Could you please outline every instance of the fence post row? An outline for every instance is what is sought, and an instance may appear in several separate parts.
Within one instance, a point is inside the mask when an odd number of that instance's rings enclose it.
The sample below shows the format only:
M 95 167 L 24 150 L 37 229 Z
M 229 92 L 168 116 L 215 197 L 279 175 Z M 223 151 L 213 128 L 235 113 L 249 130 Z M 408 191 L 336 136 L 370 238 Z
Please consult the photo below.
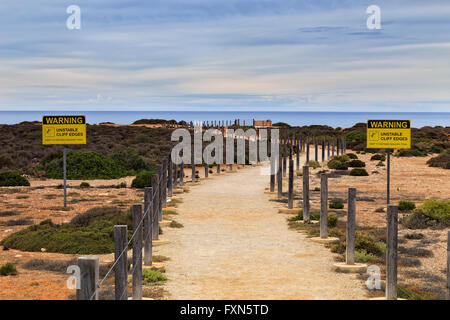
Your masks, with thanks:
M 387 233 L 386 256 L 386 300 L 397 300 L 397 270 L 398 230 L 398 207 L 394 205 L 388 205 L 387 212 Z
M 116 262 L 115 271 L 115 300 L 128 300 L 128 290 L 127 271 L 128 267 L 127 256 L 128 230 L 127 225 L 114 225 L 114 238 L 115 248 L 114 257 Z
M 133 300 L 142 300 L 142 236 L 142 227 L 140 223 L 142 219 L 142 204 L 134 204 L 132 209 L 133 234 L 135 234 L 133 241 L 132 259 L 133 263 L 132 282 L 132 292 Z
M 162 206 L 164 209 L 167 205 L 167 189 L 168 181 L 167 183 L 168 177 L 167 179 L 168 169 L 168 160 L 166 159 L 163 160 L 162 169 L 162 178 L 163 176 L 162 185 L 162 200 L 163 198 Z
M 76 260 L 80 269 L 80 289 L 76 289 L 76 296 L 77 300 L 92 300 L 98 300 L 98 294 L 97 285 L 99 278 L 99 261 L 98 257 L 80 257 Z
M 305 223 L 310 221 L 310 213 L 309 192 L 309 166 L 303 166 L 303 170 L 302 174 L 303 178 L 303 220 Z

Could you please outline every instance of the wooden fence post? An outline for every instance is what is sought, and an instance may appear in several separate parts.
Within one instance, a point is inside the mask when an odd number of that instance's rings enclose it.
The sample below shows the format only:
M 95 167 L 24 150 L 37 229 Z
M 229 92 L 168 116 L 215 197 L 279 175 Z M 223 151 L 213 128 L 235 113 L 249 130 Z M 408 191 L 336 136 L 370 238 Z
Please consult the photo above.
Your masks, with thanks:
M 114 237 L 115 251 L 114 253 L 115 261 L 118 261 L 115 267 L 115 300 L 128 300 L 128 291 L 127 268 L 128 270 L 127 261 L 127 254 L 128 232 L 127 225 L 114 225 Z
M 332 141 L 332 157 L 334 157 L 335 153 L 335 138 L 333 138 Z
M 180 186 L 182 186 L 184 185 L 184 164 L 185 163 L 181 162 L 180 167 L 180 178 L 179 176 L 180 182 L 179 180 Z
M 152 208 L 153 204 L 152 202 L 153 191 L 152 187 L 146 187 L 144 190 L 144 213 L 145 215 L 143 223 L 144 223 L 144 266 L 152 266 L 152 227 L 153 229 L 152 222 L 153 212 Z
M 388 205 L 387 212 L 387 233 L 386 256 L 386 300 L 397 300 L 397 254 L 398 246 L 398 207 L 395 205 Z
M 351 265 L 355 263 L 354 255 L 355 245 L 355 237 L 356 203 L 356 188 L 348 188 L 348 201 L 346 237 L 346 264 Z
M 306 163 L 309 167 L 310 157 L 310 144 L 309 137 L 307 137 L 306 144 Z
M 205 163 L 204 167 L 205 173 L 205 178 L 208 178 L 209 174 L 209 168 L 208 164 Z
M 305 223 L 310 221 L 310 217 L 309 188 L 309 166 L 303 166 L 303 170 L 302 174 L 303 178 L 303 220 Z
M 287 171 L 286 173 L 287 167 L 287 150 L 286 139 L 284 142 L 283 150 L 283 154 L 282 173 L 283 177 L 286 177 Z
M 176 164 L 174 162 L 173 167 L 174 165 L 173 178 L 173 184 L 175 189 L 177 188 L 178 184 L 178 169 Z
M 321 194 L 320 201 L 320 238 L 324 239 L 328 238 L 328 183 L 328 178 L 327 174 L 323 173 L 320 175 L 321 181 L 321 185 L 320 190 Z
M 316 136 L 314 136 L 314 140 L 315 154 L 315 161 L 317 162 L 319 161 L 318 156 L 318 145 Z
M 289 178 L 288 201 L 288 208 L 291 209 L 293 208 L 294 186 L 293 188 L 294 182 L 294 163 L 292 159 L 290 159 L 289 162 Z
M 327 160 L 331 159 L 330 158 L 330 142 L 328 138 L 327 143 Z
M 321 154 L 322 162 L 326 161 L 325 160 L 325 138 L 322 142 L 322 152 Z
M 192 150 L 191 153 L 191 168 L 192 182 L 196 182 L 196 178 L 195 165 L 195 157 L 194 150 Z
M 164 182 L 163 169 L 161 165 L 159 167 L 158 181 L 159 183 L 158 188 L 159 186 L 159 198 L 158 217 L 159 217 L 158 221 L 162 221 L 162 209 L 164 205 Z
M 169 154 L 168 161 L 168 176 L 167 180 L 168 184 L 168 197 L 172 197 L 173 195 L 173 166 L 171 156 L 171 154 Z
M 339 135 L 336 139 L 336 153 L 338 157 L 340 154 L 340 146 Z
M 162 163 L 162 204 L 162 208 L 165 208 L 167 205 L 167 172 L 168 160 L 166 159 L 164 159 Z
M 157 174 L 156 175 L 152 175 L 151 179 L 152 179 L 153 192 L 152 213 L 152 240 L 158 240 L 159 238 L 159 219 L 158 215 L 159 201 L 159 181 L 158 183 L 159 178 Z
M 132 208 L 132 213 L 133 233 L 135 236 L 133 239 L 133 246 L 132 259 L 133 263 L 132 284 L 132 292 L 133 300 L 142 300 L 142 236 L 142 226 L 140 223 L 142 219 L 142 204 L 134 204 Z
M 99 278 L 99 261 L 98 257 L 79 257 L 77 260 L 80 271 L 80 289 L 76 289 L 76 294 L 77 300 L 91 300 L 91 296 L 93 300 L 98 300 L 98 293 L 97 286 Z
M 296 170 L 299 170 L 300 166 L 300 142 L 301 141 L 297 140 L 297 145 L 296 143 L 297 148 L 296 153 Z
M 270 176 L 270 192 L 274 192 L 275 188 L 275 161 L 271 156 L 270 163 L 270 171 L 271 169 Z
M 280 198 L 282 195 L 282 165 L 281 158 L 282 156 L 280 155 L 278 162 L 277 179 L 277 185 L 278 197 Z

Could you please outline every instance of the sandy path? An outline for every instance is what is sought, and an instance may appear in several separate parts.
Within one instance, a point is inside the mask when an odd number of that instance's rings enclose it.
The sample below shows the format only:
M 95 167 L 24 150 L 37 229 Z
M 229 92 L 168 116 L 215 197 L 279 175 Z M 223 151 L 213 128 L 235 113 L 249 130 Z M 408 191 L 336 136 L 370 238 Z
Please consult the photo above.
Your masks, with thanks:
M 171 240 L 169 244 L 155 248 L 158 254 L 169 256 L 171 260 L 166 263 L 167 274 L 170 279 L 165 287 L 171 294 L 170 299 L 360 299 L 365 297 L 365 290 L 360 280 L 350 274 L 339 274 L 332 271 L 333 257 L 328 249 L 307 239 L 305 235 L 289 230 L 286 221 L 286 215 L 277 214 L 279 204 L 269 201 L 270 195 L 263 193 L 268 185 L 269 177 L 260 174 L 261 166 L 241 170 L 237 173 L 223 173 L 219 176 L 214 176 L 196 186 L 192 186 L 189 193 L 182 195 L 183 201 L 176 210 L 180 214 L 174 218 L 185 226 L 181 229 L 165 229 L 163 239 Z

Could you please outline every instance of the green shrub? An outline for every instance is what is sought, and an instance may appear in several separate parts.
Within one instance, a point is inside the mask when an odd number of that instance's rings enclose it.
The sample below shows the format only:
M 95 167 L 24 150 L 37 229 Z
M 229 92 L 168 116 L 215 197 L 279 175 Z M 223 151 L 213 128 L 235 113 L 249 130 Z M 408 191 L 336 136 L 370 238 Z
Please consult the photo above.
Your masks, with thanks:
M 355 130 L 352 131 L 346 134 L 346 140 L 350 142 L 361 142 L 366 141 L 366 132 L 359 131 Z
M 355 250 L 355 260 L 358 262 L 364 263 L 371 262 L 375 261 L 377 258 L 376 256 L 370 253 L 367 253 L 366 250 Z
M 350 158 L 348 159 L 358 159 L 357 155 L 353 153 L 349 153 L 345 154 Z
M 183 228 L 184 226 L 180 223 L 174 220 L 172 220 L 169 226 L 169 227 L 174 228 Z
M 364 167 L 365 167 L 365 162 L 364 162 L 360 160 L 353 160 L 349 162 L 349 167 L 359 168 Z
M 134 151 L 119 151 L 110 157 L 117 163 L 123 166 L 127 170 L 127 174 L 134 175 L 139 172 L 145 170 L 150 170 L 151 168 L 150 164 L 145 161 L 142 157 L 140 157 L 138 153 Z
M 414 203 L 415 202 L 405 201 L 399 201 L 398 207 L 399 211 L 410 211 L 415 209 L 416 207 Z
M 315 191 L 319 191 L 322 190 L 318 187 L 315 187 L 314 190 Z
M 334 200 L 331 200 L 329 204 L 329 208 L 334 209 L 342 209 L 344 208 L 344 204 L 342 203 L 343 202 L 337 199 L 332 199 Z
M 0 242 L 4 247 L 23 251 L 40 252 L 41 248 L 45 248 L 47 252 L 53 252 L 69 254 L 102 254 L 114 252 L 114 225 L 128 225 L 131 235 L 131 215 L 116 208 L 112 207 L 91 208 L 84 214 L 74 217 L 70 223 L 66 224 L 56 225 L 50 220 L 43 221 L 38 225 L 34 225 L 10 235 Z
M 82 182 L 80 185 L 81 188 L 90 188 L 90 184 L 87 182 Z
M 370 255 L 379 256 L 385 253 L 385 246 L 382 245 L 383 242 L 378 241 L 371 235 L 361 232 L 357 231 L 355 234 L 355 250 L 363 252 L 364 250 L 365 255 Z M 331 251 L 337 253 L 344 253 L 346 249 L 346 245 L 345 240 L 331 247 Z
M 338 217 L 335 215 L 328 215 L 328 220 L 327 224 L 329 228 L 332 228 L 337 226 L 338 221 Z
M 446 169 L 450 169 L 450 150 L 446 150 L 439 155 L 428 160 L 427 163 L 430 167 L 438 167 Z
M 19 173 L 11 171 L 2 171 L 4 172 L 0 172 L 0 187 L 5 186 L 30 186 L 30 182 L 26 178 L 22 177 Z
M 142 272 L 143 283 L 144 285 L 153 284 L 160 282 L 162 282 L 167 281 L 167 277 L 159 271 L 147 268 L 144 268 Z
M 310 160 L 308 165 L 309 165 L 310 168 L 315 169 L 319 167 L 320 167 L 320 166 L 319 162 L 311 160 Z
M 381 161 L 379 161 L 376 166 L 378 167 L 382 167 L 386 165 Z
M 369 175 L 367 171 L 365 169 L 361 168 L 355 168 L 350 171 L 350 175 L 353 176 L 367 176 Z
M 373 155 L 370 159 L 372 161 L 376 160 L 380 161 L 384 161 L 386 160 L 386 156 L 384 156 L 386 155 L 377 154 Z
M 127 171 L 123 165 L 117 162 L 110 157 L 93 151 L 87 152 L 69 152 L 67 155 L 67 179 L 72 180 L 78 180 L 85 179 L 89 180 L 96 179 L 115 179 L 123 177 L 127 175 Z M 63 162 L 62 155 L 57 155 L 46 159 L 42 162 L 41 166 L 44 171 L 47 178 L 59 179 L 63 179 Z
M 395 155 L 399 157 L 423 157 L 427 156 L 427 152 L 416 149 L 400 149 Z
M 299 210 L 299 212 L 297 216 L 293 217 L 288 219 L 288 221 L 302 221 L 303 219 L 303 210 Z M 320 213 L 315 211 L 311 211 L 313 212 L 310 212 L 310 220 L 320 220 Z
M 17 275 L 17 270 L 15 264 L 11 263 L 7 263 L 0 267 L 0 275 L 3 276 L 13 275 Z
M 328 161 L 327 165 L 330 169 L 341 170 L 347 170 L 348 168 L 349 162 L 345 161 L 340 161 L 336 159 L 331 159 L 333 160 Z
M 450 226 L 450 201 L 432 200 L 426 200 L 424 204 L 415 209 L 413 213 L 403 218 L 401 222 L 404 226 L 410 229 L 422 229 L 426 228 L 430 226 L 435 226 L 439 224 L 443 226 Z
M 147 171 L 148 170 L 138 173 L 135 179 L 133 179 L 131 186 L 133 188 L 140 188 L 151 187 L 151 176 L 155 174 L 156 172 L 155 170 L 151 170 Z

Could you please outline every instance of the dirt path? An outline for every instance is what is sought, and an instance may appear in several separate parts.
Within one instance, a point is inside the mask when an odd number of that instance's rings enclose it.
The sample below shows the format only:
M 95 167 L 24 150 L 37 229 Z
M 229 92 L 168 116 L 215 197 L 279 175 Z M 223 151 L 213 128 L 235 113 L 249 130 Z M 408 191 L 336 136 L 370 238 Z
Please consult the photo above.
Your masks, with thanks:
M 365 297 L 365 290 L 361 281 L 351 274 L 339 274 L 332 271 L 333 257 L 328 249 L 307 239 L 305 235 L 289 230 L 286 221 L 286 215 L 278 214 L 279 204 L 269 201 L 271 195 L 263 193 L 268 185 L 269 177 L 260 174 L 261 166 L 240 170 L 236 173 L 223 173 L 219 176 L 214 176 L 196 186 L 192 186 L 189 193 L 182 195 L 183 203 L 178 206 L 176 219 L 185 226 L 181 229 L 164 229 L 163 239 L 169 240 L 170 244 L 155 248 L 159 254 L 168 256 L 172 259 L 165 264 L 169 280 L 165 288 L 171 295 L 168 299 L 360 299 Z

